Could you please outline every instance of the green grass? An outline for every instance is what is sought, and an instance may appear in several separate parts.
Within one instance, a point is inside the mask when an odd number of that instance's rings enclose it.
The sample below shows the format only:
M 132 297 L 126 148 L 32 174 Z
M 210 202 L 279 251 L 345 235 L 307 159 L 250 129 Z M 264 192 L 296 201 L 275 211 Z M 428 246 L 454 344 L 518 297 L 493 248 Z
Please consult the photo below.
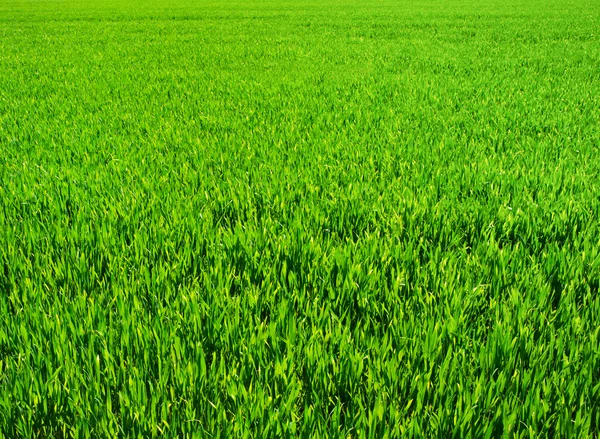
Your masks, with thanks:
M 49 1 L 3 0 L 0 4 L 0 436 L 12 437 L 372 437 L 598 437 L 600 422 L 600 2 L 592 1 L 304 1 Z

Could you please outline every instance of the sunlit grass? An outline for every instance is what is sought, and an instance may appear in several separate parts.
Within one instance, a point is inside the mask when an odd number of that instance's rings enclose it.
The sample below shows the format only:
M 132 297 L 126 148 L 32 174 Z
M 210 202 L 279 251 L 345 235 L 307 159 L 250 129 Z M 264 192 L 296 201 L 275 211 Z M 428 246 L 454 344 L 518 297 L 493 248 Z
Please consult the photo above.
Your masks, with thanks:
M 596 437 L 600 426 L 600 245 L 600 40 L 600 5 L 596 2 L 417 2 L 192 2 L 9 1 L 0 5 L 0 434 L 9 437 L 186 437 Z

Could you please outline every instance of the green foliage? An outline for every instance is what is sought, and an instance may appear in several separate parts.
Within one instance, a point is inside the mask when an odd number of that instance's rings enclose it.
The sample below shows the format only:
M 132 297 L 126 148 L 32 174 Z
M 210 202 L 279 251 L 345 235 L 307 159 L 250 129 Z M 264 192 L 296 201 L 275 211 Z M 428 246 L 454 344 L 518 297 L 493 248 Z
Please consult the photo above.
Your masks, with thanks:
M 6 0 L 0 4 L 0 434 L 9 437 L 366 437 L 596 437 L 600 427 L 600 156 L 600 5 L 596 0 L 543 2 L 399 1 L 266 1 L 210 2 L 189 0 L 120 2 Z

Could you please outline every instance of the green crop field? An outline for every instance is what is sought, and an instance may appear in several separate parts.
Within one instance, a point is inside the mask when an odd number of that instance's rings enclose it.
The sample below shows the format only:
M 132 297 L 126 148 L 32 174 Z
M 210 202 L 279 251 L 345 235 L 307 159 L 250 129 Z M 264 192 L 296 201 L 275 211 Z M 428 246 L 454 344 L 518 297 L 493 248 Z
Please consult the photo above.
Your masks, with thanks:
M 221 0 L 1 0 L 0 5 L 0 438 L 124 437 L 275 438 L 284 437 L 393 438 L 405 437 L 474 438 L 600 437 L 600 0 Z

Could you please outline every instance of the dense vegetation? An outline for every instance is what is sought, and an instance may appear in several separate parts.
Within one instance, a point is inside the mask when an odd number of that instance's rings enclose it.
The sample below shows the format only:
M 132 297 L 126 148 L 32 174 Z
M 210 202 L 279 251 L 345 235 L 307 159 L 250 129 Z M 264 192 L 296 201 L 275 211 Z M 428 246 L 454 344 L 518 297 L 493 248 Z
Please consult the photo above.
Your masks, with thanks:
M 186 0 L 121 2 L 4 0 L 0 5 L 0 437 L 168 436 L 227 437 L 596 437 L 600 426 L 600 9 L 598 1 L 338 1 L 245 0 L 213 2 Z

